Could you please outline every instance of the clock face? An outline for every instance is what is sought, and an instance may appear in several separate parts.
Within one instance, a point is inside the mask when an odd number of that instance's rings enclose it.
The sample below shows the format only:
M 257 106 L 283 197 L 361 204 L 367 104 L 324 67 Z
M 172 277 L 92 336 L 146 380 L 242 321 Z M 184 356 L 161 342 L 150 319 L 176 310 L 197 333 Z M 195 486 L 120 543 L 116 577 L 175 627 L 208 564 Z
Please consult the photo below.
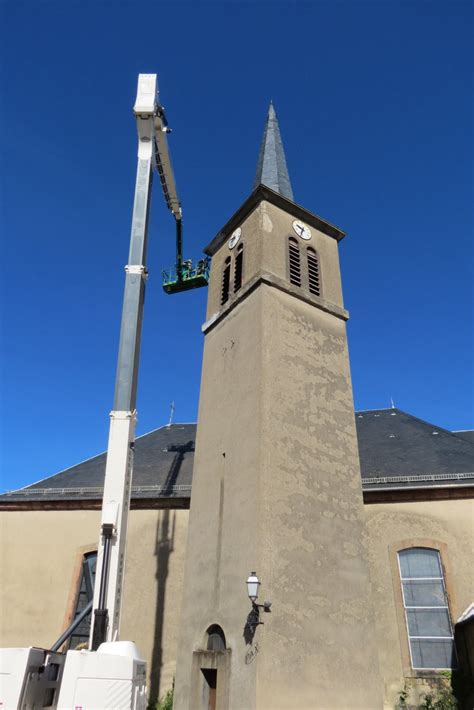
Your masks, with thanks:
M 239 240 L 241 236 L 242 232 L 241 228 L 239 226 L 232 234 L 230 240 L 229 238 L 228 247 L 229 249 L 233 249 L 235 247 Z
M 296 234 L 301 238 L 305 240 L 311 239 L 311 232 L 308 226 L 296 219 L 293 223 L 293 228 Z

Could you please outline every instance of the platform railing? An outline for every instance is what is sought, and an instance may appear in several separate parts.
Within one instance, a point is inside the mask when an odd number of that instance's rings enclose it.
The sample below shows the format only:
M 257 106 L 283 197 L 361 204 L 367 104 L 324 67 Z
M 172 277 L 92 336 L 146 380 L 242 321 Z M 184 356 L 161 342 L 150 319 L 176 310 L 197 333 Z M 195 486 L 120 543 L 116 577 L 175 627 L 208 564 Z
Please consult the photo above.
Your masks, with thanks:
M 163 285 L 175 284 L 180 280 L 184 282 L 200 277 L 208 281 L 210 268 L 208 260 L 203 259 L 195 266 L 190 268 L 186 266 L 185 262 L 184 262 L 179 274 L 176 266 L 162 271 L 163 281 Z

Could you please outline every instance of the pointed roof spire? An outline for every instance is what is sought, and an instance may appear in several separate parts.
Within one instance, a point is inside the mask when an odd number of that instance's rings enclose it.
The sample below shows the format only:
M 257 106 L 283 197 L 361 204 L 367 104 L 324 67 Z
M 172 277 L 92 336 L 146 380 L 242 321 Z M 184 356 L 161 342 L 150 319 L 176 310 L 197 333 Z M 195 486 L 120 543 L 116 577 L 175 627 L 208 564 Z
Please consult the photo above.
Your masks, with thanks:
M 270 102 L 267 119 L 265 127 L 258 160 L 256 175 L 254 183 L 254 190 L 259 184 L 263 184 L 271 189 L 292 201 L 294 200 L 286 162 L 284 150 L 278 123 L 274 107 L 272 102 Z

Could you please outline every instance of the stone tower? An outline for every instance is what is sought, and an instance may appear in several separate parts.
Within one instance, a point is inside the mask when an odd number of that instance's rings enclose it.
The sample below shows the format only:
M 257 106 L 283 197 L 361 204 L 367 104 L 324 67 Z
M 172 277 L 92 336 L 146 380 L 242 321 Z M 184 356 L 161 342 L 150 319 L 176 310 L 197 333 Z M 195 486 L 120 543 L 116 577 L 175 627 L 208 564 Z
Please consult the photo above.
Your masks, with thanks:
M 313 710 L 378 709 L 383 706 L 371 608 L 371 592 L 364 540 L 364 515 L 346 332 L 347 313 L 343 305 L 337 245 L 345 233 L 294 202 L 275 110 L 270 106 L 258 163 L 254 191 L 205 249 L 212 257 L 200 399 L 175 690 L 174 710 Z M 246 623 L 252 609 L 245 583 L 250 571 L 256 571 L 261 583 L 261 598 L 272 602 L 271 613 L 260 613 L 261 626 Z

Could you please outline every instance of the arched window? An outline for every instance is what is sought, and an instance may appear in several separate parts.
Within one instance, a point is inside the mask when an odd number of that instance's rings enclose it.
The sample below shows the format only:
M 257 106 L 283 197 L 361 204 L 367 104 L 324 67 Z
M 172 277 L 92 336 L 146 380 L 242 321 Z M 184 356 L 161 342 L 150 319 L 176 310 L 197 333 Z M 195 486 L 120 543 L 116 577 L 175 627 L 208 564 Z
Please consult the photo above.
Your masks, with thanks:
M 97 551 L 84 554 L 78 589 L 74 617 L 75 619 L 93 598 L 95 576 L 97 557 Z M 88 644 L 91 624 L 91 613 L 89 613 L 74 631 L 69 640 L 69 648 L 73 650 L 80 644 Z
M 214 651 L 221 651 L 226 649 L 226 642 L 224 633 L 222 629 L 219 625 L 213 624 L 215 625 L 211 625 L 207 631 L 207 650 Z
M 235 260 L 234 275 L 234 294 L 241 288 L 242 282 L 243 260 L 243 243 L 240 243 L 237 249 L 237 255 Z
M 299 245 L 296 239 L 292 237 L 289 237 L 288 242 L 289 275 L 290 283 L 297 286 L 301 286 L 301 273 L 300 252 Z
M 444 576 L 439 551 L 435 549 L 416 547 L 402 550 L 398 553 L 399 566 L 406 622 L 411 656 L 411 664 L 414 669 L 448 669 L 456 666 L 452 626 L 449 611 Z
M 226 258 L 224 268 L 222 280 L 221 305 L 225 304 L 229 297 L 230 282 L 231 266 L 231 258 L 230 256 Z
M 321 296 L 320 277 L 320 272 L 318 255 L 314 249 L 308 246 L 307 251 L 308 280 L 309 292 L 317 296 Z

